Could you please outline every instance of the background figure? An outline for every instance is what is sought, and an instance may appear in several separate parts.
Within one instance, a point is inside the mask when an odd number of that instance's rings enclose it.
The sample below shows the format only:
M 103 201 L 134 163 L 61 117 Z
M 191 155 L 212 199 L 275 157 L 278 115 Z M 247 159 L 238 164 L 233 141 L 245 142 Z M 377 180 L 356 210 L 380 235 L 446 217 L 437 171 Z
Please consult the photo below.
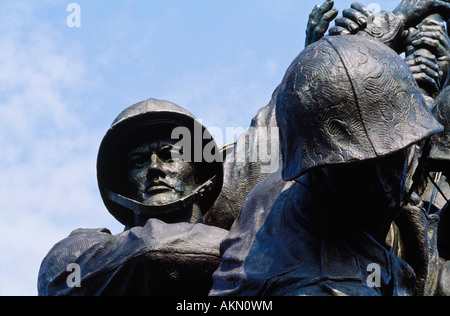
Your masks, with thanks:
M 450 3 L 445 1 L 421 0 L 416 1 L 404 0 L 391 12 L 382 11 L 375 14 L 359 2 L 352 3 L 350 7 L 344 10 L 342 16 L 337 18 L 334 25 L 329 31 L 329 35 L 346 35 L 355 34 L 372 37 L 379 40 L 398 52 L 406 54 L 406 60 L 421 88 L 425 96 L 435 97 L 447 84 L 449 68 L 449 42 L 443 21 L 447 21 L 450 17 Z
M 276 120 L 276 101 L 280 87 L 276 87 L 268 104 L 259 110 L 251 122 L 248 130 L 240 136 L 235 143 L 229 145 L 226 149 L 227 154 L 224 163 L 224 181 L 222 191 L 212 208 L 205 216 L 205 223 L 226 229 L 230 228 L 241 210 L 245 200 L 252 189 L 270 173 L 275 172 L 281 162 L 281 155 L 279 147 L 278 128 Z M 322 38 L 327 31 L 330 23 L 337 16 L 338 12 L 334 7 L 334 0 L 326 0 L 321 6 L 316 5 L 310 14 L 306 30 L 306 36 L 305 47 Z

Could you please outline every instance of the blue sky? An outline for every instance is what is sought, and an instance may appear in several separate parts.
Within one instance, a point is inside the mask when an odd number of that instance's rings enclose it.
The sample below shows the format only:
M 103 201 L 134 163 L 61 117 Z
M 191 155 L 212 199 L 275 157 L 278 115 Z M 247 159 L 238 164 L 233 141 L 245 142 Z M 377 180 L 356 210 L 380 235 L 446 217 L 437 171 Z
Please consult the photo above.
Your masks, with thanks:
M 36 295 L 37 274 L 41 261 L 53 245 L 77 228 L 106 227 L 118 234 L 123 228 L 105 209 L 98 192 L 95 166 L 98 147 L 104 134 L 116 116 L 126 107 L 148 98 L 166 99 L 186 108 L 202 120 L 205 125 L 225 131 L 226 127 L 247 128 L 258 109 L 266 105 L 290 63 L 303 48 L 307 18 L 314 5 L 323 1 L 283 0 L 138 0 L 131 1 L 82 0 L 76 1 L 52 0 L 1 0 L 0 5 L 0 140 L 2 153 L 0 161 L 0 295 Z M 66 22 L 68 14 L 66 6 L 74 1 L 81 7 L 81 28 L 69 28 Z M 393 10 L 395 1 L 377 1 L 381 9 Z M 336 0 L 334 5 L 341 11 L 350 5 L 352 1 Z M 233 139 L 218 139 L 220 145 Z

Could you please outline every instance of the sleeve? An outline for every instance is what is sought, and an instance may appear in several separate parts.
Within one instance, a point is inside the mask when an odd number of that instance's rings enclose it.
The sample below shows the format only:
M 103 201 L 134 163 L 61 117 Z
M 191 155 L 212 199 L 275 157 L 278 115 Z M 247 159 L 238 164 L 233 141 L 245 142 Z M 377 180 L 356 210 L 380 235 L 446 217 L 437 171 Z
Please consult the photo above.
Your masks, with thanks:
M 363 30 L 358 32 L 357 35 L 368 36 L 375 38 L 379 40 L 385 44 L 399 53 L 401 53 L 403 49 L 401 46 L 402 42 L 402 38 L 404 27 L 404 23 L 402 19 L 398 17 L 394 14 L 390 12 L 384 11 L 380 11 L 371 16 L 371 17 L 367 22 L 367 27 Z
M 79 229 L 74 231 L 66 238 L 55 245 L 43 260 L 41 264 L 38 276 L 38 296 L 57 296 L 70 295 L 73 289 L 67 285 L 70 272 L 69 266 L 76 263 L 94 248 L 98 245 L 103 244 L 112 238 L 110 231 L 106 229 Z
M 201 224 L 194 225 L 185 223 L 167 224 L 158 220 L 150 219 L 144 227 L 136 227 L 115 236 L 97 231 L 77 231 L 52 249 L 42 265 L 39 279 L 40 295 L 106 296 L 149 295 L 153 296 L 182 295 L 206 295 L 211 285 L 211 275 L 220 263 L 219 246 L 221 241 L 227 234 L 226 230 Z M 66 271 L 67 264 L 75 263 L 79 265 L 81 273 L 80 287 L 68 287 L 67 280 L 70 273 Z M 61 250 L 69 245 L 68 250 Z

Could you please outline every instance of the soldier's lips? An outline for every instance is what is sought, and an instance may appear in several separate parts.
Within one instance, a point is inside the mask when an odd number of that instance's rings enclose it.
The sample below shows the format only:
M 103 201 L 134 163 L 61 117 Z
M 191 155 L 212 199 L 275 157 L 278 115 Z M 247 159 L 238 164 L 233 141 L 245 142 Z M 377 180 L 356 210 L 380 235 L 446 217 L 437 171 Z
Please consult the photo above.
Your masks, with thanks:
M 148 188 L 146 191 L 146 193 L 153 193 L 161 191 L 167 191 L 171 189 L 166 186 L 155 186 Z
M 145 193 L 150 194 L 154 194 L 161 193 L 174 190 L 174 189 L 166 184 L 159 183 L 150 186 L 146 189 Z

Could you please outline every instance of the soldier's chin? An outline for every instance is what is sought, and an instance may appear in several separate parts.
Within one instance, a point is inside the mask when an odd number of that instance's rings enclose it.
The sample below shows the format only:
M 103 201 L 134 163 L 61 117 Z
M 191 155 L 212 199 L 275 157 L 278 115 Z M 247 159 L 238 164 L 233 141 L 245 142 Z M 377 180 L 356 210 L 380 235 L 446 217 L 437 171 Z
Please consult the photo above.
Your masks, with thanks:
M 170 204 L 175 202 L 180 198 L 179 194 L 173 192 L 167 191 L 163 192 L 159 192 L 145 198 L 143 202 L 143 204 L 150 206 L 162 206 Z

